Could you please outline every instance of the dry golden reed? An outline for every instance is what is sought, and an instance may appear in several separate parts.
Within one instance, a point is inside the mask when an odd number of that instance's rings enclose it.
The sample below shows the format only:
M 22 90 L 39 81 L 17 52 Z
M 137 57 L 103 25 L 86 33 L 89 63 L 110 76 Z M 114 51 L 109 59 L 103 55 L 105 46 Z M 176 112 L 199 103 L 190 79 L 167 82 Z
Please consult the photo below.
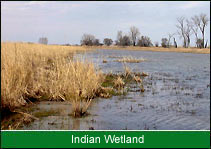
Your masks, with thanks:
M 143 59 L 138 59 L 131 56 L 126 56 L 128 57 L 124 57 L 120 59 L 114 60 L 117 62 L 131 63 L 138 63 L 146 61 L 146 59 L 141 58 Z
M 1 43 L 1 103 L 1 108 L 11 110 L 22 105 L 24 105 L 33 98 L 33 99 L 62 100 L 67 100 L 72 102 L 75 110 L 84 112 L 88 107 L 92 98 L 95 96 L 95 93 L 101 85 L 103 78 L 101 71 L 96 70 L 93 64 L 86 61 L 73 61 L 72 57 L 75 51 L 86 51 L 85 47 L 73 46 L 45 45 L 38 44 L 18 43 Z
M 124 87 L 125 83 L 121 77 L 119 75 L 118 77 L 114 82 L 114 87 L 118 88 L 118 90 L 120 90 Z

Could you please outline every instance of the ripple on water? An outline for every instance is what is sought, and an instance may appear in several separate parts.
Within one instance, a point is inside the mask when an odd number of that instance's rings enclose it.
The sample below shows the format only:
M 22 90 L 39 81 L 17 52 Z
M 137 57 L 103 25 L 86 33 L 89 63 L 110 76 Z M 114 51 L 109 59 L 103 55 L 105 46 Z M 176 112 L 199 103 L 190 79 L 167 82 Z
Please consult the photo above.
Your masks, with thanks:
M 99 98 L 94 100 L 88 111 L 91 114 L 86 117 L 80 118 L 73 118 L 68 115 L 71 111 L 71 104 L 64 102 L 42 102 L 37 105 L 40 109 L 47 110 L 52 109 L 59 112 L 59 115 L 53 115 L 41 118 L 40 121 L 35 121 L 28 125 L 23 127 L 23 129 L 87 129 L 98 129 L 105 130 L 110 129 L 114 130 L 129 129 L 142 130 L 147 129 L 170 130 L 185 130 L 210 129 L 210 90 L 209 86 L 210 82 L 210 58 L 209 54 L 174 53 L 168 52 L 159 52 L 116 50 L 97 50 L 97 52 L 89 52 L 84 57 L 92 61 L 105 72 L 123 72 L 123 64 L 114 61 L 117 57 L 121 57 L 130 55 L 136 58 L 143 58 L 149 60 L 141 63 L 129 63 L 128 65 L 133 71 L 140 72 L 148 72 L 150 75 L 144 79 L 144 85 L 147 90 L 143 93 L 137 92 L 138 86 L 135 85 L 127 95 L 119 97 L 115 96 L 109 99 L 103 99 Z M 107 62 L 103 64 L 102 57 L 106 58 Z

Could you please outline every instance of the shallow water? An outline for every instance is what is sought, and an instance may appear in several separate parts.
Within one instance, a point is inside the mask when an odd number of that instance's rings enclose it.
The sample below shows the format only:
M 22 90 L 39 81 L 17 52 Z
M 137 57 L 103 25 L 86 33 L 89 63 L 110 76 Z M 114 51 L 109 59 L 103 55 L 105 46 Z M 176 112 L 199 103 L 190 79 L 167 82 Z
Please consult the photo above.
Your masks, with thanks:
M 117 57 L 128 56 L 132 56 L 136 58 L 143 58 L 148 60 L 146 62 L 136 63 L 126 63 L 134 72 L 146 72 L 150 75 L 144 79 L 144 87 L 147 91 L 143 92 L 136 91 L 140 88 L 135 84 L 132 84 L 129 93 L 125 96 L 114 96 L 109 99 L 94 99 L 88 111 L 89 115 L 82 118 L 73 118 L 69 115 L 71 112 L 71 104 L 64 102 L 42 102 L 37 105 L 37 109 L 34 113 L 41 110 L 50 110 L 57 111 L 57 113 L 49 116 L 43 117 L 38 121 L 35 121 L 23 127 L 22 129 L 83 129 L 101 129 L 105 130 L 109 129 L 118 130 L 126 129 L 143 130 L 149 129 L 168 130 L 195 130 L 210 129 L 210 54 L 204 54 L 181 53 L 167 52 L 132 51 L 131 51 L 125 50 L 98 50 L 89 52 L 84 55 L 79 54 L 76 56 L 91 61 L 105 73 L 110 72 L 117 73 L 123 71 L 123 64 L 115 61 Z M 103 59 L 107 59 L 107 63 L 103 63 Z

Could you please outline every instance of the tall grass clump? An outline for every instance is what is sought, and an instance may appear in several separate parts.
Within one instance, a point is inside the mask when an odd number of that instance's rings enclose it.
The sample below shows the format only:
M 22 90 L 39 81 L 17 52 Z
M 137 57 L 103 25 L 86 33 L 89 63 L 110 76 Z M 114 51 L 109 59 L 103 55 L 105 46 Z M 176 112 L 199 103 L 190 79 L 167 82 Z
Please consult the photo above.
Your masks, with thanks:
M 66 100 L 71 102 L 73 106 L 74 116 L 83 115 L 86 111 L 90 103 L 92 98 L 94 98 L 95 94 L 102 83 L 103 79 L 102 73 L 95 69 L 93 64 L 88 62 L 73 61 L 72 58 L 75 51 L 85 51 L 85 48 L 81 47 L 68 46 L 46 45 L 35 44 L 19 43 L 1 43 L 2 48 L 1 49 L 1 107 L 3 111 L 6 110 L 12 111 L 16 108 L 24 105 L 33 100 Z
M 71 102 L 73 107 L 73 111 L 72 111 L 75 117 L 77 117 L 81 116 L 85 114 L 88 107 L 89 107 L 92 98 L 93 99 L 96 95 L 96 94 L 101 86 L 103 80 L 103 76 L 101 72 L 97 71 L 92 63 L 86 62 L 75 61 L 75 62 L 70 61 L 69 63 L 64 63 L 61 61 L 57 61 L 56 65 L 55 63 L 55 68 L 48 75 L 48 81 L 45 81 L 46 85 L 45 83 L 43 89 L 44 90 L 46 94 L 50 96 L 50 99 L 58 99 L 60 98 Z

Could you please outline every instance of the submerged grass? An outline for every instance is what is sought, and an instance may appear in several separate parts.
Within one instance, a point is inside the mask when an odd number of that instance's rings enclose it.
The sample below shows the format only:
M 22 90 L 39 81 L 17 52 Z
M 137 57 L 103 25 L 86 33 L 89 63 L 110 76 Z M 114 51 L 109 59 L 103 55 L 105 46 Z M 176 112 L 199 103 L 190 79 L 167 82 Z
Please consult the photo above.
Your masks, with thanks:
M 34 114 L 35 117 L 39 118 L 53 115 L 57 115 L 59 112 L 60 111 L 49 110 L 47 111 L 39 111 L 35 113 Z
M 125 64 L 127 63 L 123 63 L 124 68 L 124 72 L 117 74 L 109 73 L 105 75 L 105 78 L 102 84 L 103 90 L 105 91 L 101 91 L 107 98 L 112 96 L 125 95 L 126 95 L 129 90 L 127 89 L 131 87 L 129 86 L 134 83 L 138 84 L 141 92 L 143 92 L 145 91 L 143 81 L 144 77 L 148 76 L 148 74 L 143 72 L 142 73 L 132 72 L 132 70 Z M 101 96 L 99 97 L 103 97 L 105 96 Z

